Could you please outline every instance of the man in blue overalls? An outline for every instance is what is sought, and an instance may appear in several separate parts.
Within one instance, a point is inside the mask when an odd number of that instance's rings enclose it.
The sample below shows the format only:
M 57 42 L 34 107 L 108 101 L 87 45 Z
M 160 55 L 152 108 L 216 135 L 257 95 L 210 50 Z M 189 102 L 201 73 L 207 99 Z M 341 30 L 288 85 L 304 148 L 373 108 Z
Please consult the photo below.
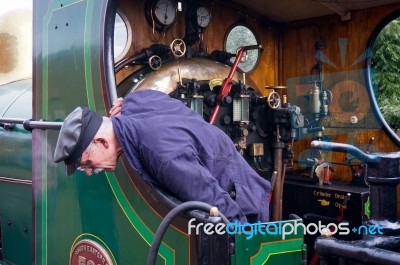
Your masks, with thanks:
M 269 196 L 271 188 L 270 183 L 258 175 L 238 152 L 230 138 L 220 129 L 206 122 L 199 115 L 188 108 L 180 101 L 172 98 L 161 92 L 153 90 L 142 90 L 131 93 L 117 103 L 111 111 L 114 115 L 109 118 L 100 116 L 86 108 L 78 107 L 66 118 L 60 132 L 55 151 L 54 158 L 55 162 L 65 161 L 67 175 L 71 175 L 76 169 L 84 171 L 87 176 L 104 170 L 109 171 L 115 170 L 119 156 L 124 153 L 130 164 L 144 179 L 167 190 L 181 201 L 201 201 L 217 207 L 231 221 L 237 220 L 243 223 L 248 221 L 246 216 L 266 223 L 269 218 Z M 234 189 L 236 194 L 235 198 L 231 198 L 228 191 Z

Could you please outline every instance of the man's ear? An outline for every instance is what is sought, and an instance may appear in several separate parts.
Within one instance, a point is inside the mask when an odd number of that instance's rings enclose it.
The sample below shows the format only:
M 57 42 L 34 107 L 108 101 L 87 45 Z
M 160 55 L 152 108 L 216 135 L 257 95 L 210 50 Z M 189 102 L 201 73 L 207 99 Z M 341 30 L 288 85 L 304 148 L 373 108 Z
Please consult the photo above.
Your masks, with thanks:
M 109 147 L 109 143 L 107 139 L 103 137 L 95 137 L 94 139 L 94 143 L 97 143 L 95 144 L 99 143 L 105 147 L 107 150 Z

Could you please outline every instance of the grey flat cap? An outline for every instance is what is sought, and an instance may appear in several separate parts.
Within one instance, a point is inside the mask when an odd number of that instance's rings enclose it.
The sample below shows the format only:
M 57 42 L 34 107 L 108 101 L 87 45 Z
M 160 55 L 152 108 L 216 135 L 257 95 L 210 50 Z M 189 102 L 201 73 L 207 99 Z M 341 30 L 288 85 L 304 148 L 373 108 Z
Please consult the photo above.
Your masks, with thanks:
M 60 131 L 54 154 L 54 162 L 58 163 L 59 162 L 64 161 L 66 168 L 66 175 L 68 176 L 74 173 L 79 165 L 82 154 L 89 145 L 93 139 L 100 127 L 103 119 L 101 116 L 87 108 L 78 107 L 68 115 L 65 119 Z

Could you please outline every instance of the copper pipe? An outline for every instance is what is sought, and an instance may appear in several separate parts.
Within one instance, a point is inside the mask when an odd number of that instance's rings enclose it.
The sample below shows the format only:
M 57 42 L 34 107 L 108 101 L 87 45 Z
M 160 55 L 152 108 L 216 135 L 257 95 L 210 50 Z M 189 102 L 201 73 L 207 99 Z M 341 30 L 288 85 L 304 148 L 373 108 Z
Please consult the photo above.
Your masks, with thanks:
M 283 183 L 283 166 L 282 159 L 283 147 L 283 143 L 281 142 L 276 142 L 278 143 L 274 143 L 274 169 L 277 173 L 276 175 L 275 184 L 273 188 L 272 199 L 272 221 L 277 221 L 282 220 L 282 205 Z

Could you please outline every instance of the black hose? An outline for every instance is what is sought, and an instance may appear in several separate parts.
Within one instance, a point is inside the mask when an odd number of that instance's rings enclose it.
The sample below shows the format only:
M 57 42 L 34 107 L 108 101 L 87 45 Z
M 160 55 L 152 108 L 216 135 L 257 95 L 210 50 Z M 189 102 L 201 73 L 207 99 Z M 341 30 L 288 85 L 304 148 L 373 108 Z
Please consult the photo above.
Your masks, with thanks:
M 148 258 L 147 265 L 154 265 L 156 261 L 158 253 L 159 248 L 163 237 L 166 231 L 174 218 L 181 213 L 185 211 L 190 210 L 197 209 L 209 212 L 213 206 L 203 202 L 197 201 L 189 201 L 181 204 L 176 207 L 169 212 L 162 221 L 159 226 L 157 230 L 152 244 L 149 253 Z M 219 211 L 219 214 L 225 224 L 229 224 L 229 220 L 221 213 Z

